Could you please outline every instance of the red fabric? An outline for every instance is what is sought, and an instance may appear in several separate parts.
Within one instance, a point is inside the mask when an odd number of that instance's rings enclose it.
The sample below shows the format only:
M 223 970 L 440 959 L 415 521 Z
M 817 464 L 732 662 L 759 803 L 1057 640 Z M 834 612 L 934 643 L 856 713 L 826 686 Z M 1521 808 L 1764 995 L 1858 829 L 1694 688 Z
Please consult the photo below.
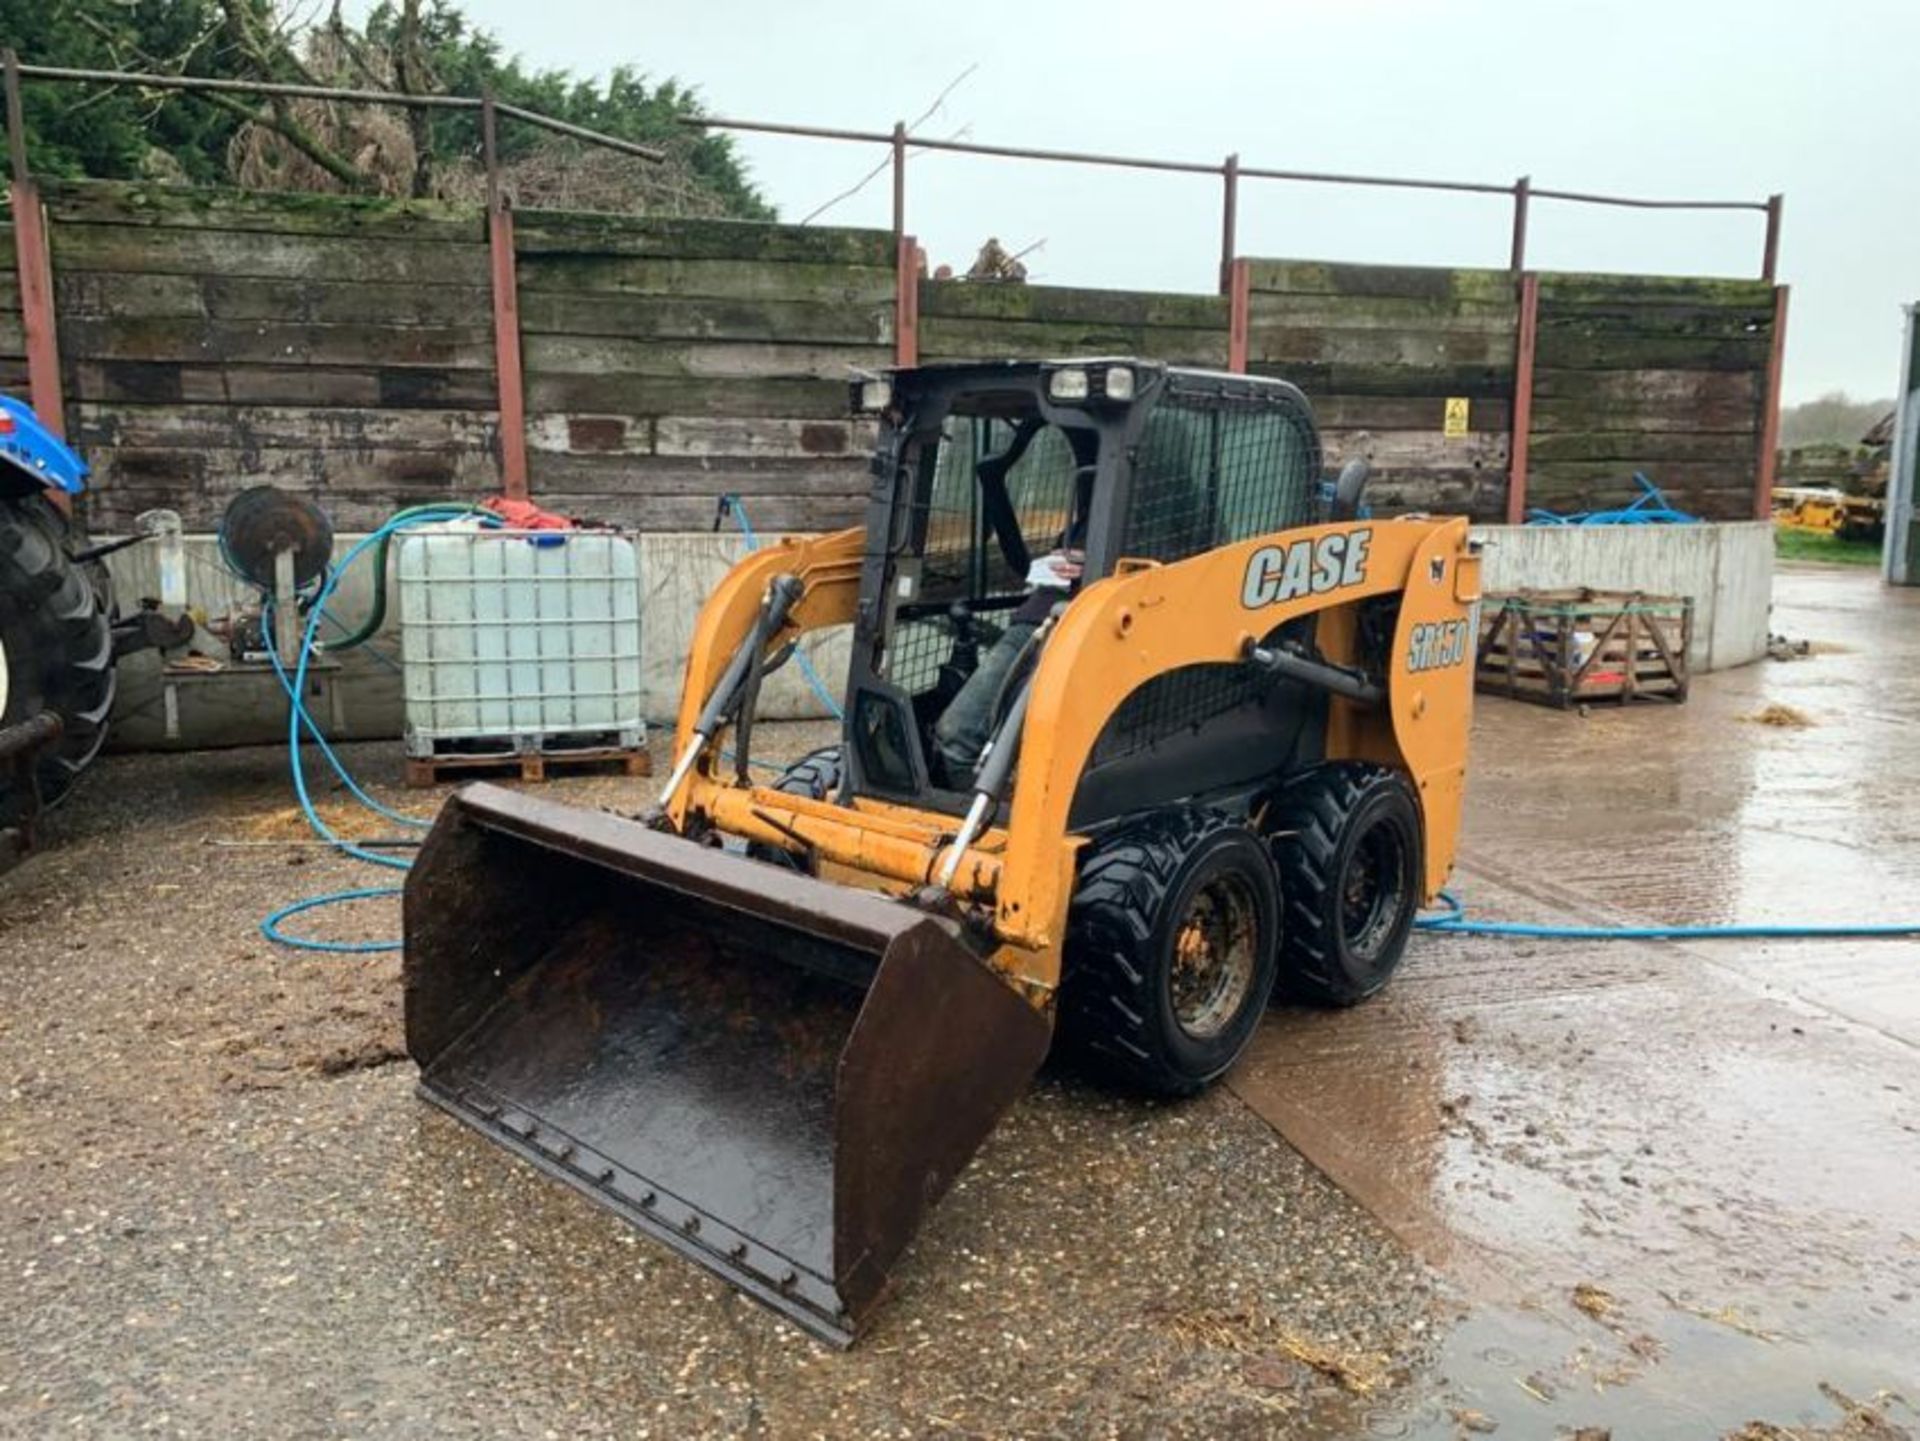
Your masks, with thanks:
M 570 530 L 576 528 L 575 522 L 568 518 L 545 510 L 531 502 L 496 496 L 482 502 L 482 508 L 500 517 L 509 528 L 525 530 Z

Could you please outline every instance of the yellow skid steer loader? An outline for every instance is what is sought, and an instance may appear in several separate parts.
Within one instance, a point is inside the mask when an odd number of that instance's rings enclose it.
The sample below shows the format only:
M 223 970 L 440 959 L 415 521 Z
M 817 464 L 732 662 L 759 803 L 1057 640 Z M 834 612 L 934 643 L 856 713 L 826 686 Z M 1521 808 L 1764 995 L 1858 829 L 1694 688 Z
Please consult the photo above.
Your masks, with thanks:
M 831 1342 L 847 1345 L 869 1320 L 917 1226 L 1040 1066 L 1055 1036 L 1122 1085 L 1163 1096 L 1198 1092 L 1233 1066 L 1271 994 L 1349 1005 L 1383 986 L 1453 862 L 1466 759 L 1479 557 L 1463 519 L 1363 518 L 1359 464 L 1328 485 L 1310 407 L 1289 383 L 1118 359 L 922 366 L 855 383 L 855 407 L 879 421 L 866 526 L 763 548 L 738 564 L 702 607 L 685 676 L 673 770 L 655 813 L 632 820 L 474 784 L 446 806 L 405 886 L 406 1033 L 427 1098 Z M 805 631 L 851 628 L 842 741 L 760 785 L 748 773 L 757 690 Z

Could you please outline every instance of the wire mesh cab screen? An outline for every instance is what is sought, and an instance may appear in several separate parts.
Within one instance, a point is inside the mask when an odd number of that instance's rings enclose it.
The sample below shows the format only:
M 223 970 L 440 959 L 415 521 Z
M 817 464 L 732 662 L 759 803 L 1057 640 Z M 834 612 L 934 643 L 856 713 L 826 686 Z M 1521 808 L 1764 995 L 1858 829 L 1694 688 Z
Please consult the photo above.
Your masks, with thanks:
M 895 621 L 880 674 L 910 697 L 930 692 L 953 647 L 954 634 L 945 612 L 958 601 L 992 619 L 997 609 L 1012 609 L 1027 593 L 1025 566 L 1014 568 L 1022 549 L 1029 558 L 1041 556 L 1070 540 L 1069 531 L 1085 523 L 1075 506 L 1076 476 L 1090 481 L 1098 441 L 1094 430 L 1071 430 L 1043 420 L 1030 397 L 1000 392 L 958 396 L 934 435 L 919 444 L 904 550 L 895 559 Z M 1003 482 L 1016 541 L 1014 557 L 993 522 L 983 468 L 1004 472 Z
M 1314 522 L 1322 452 L 1309 413 L 1291 391 L 1208 390 L 1198 377 L 1183 386 L 1177 372 L 1141 425 L 1134 447 L 1131 498 L 1118 555 L 1170 563 L 1253 537 Z M 1243 665 L 1198 665 L 1159 675 L 1132 693 L 1111 718 L 1095 748 L 1094 764 L 1110 761 L 1197 730 L 1205 721 L 1263 699 L 1272 682 Z

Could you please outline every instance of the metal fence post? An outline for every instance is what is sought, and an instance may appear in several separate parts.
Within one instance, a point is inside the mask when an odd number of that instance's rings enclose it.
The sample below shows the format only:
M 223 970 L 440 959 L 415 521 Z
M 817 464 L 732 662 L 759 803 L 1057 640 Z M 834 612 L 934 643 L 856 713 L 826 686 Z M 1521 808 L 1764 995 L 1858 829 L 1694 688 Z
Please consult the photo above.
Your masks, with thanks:
M 1768 520 L 1772 510 L 1771 494 L 1775 480 L 1779 439 L 1781 389 L 1788 310 L 1789 287 L 1775 286 L 1775 305 L 1761 421 L 1760 448 L 1755 474 L 1754 520 Z
M 1773 282 L 1777 277 L 1778 250 L 1785 197 L 1779 192 L 1769 196 L 1766 206 L 1767 219 L 1763 252 L 1762 279 Z
M 896 242 L 895 353 L 896 365 L 910 367 L 918 364 L 919 271 L 922 254 L 914 236 L 902 235 Z
M 529 495 L 526 425 L 513 220 L 500 185 L 496 137 L 496 115 L 491 92 L 482 97 L 481 116 L 483 159 L 485 164 L 492 315 L 495 342 L 502 487 L 507 497 L 524 501 Z
M 30 173 L 26 151 L 24 116 L 17 56 L 9 49 L 4 56 L 4 85 L 11 171 L 9 193 L 31 406 L 44 424 L 63 438 L 66 434 L 57 325 L 46 212 Z M 66 509 L 66 497 L 56 495 L 55 503 Z
M 1248 367 L 1250 340 L 1250 263 L 1245 258 L 1236 258 L 1229 264 L 1229 304 L 1228 371 L 1235 373 L 1245 373 Z
M 1512 525 L 1523 524 L 1526 515 L 1532 405 L 1539 297 L 1539 275 L 1535 272 L 1523 272 L 1520 278 L 1519 307 L 1510 430 L 1510 455 L 1505 523 Z
M 1236 256 L 1237 202 L 1239 179 L 1239 155 L 1235 153 L 1227 156 L 1222 167 L 1223 189 L 1222 242 L 1219 283 L 1222 293 L 1229 293 L 1232 281 L 1232 269 Z
M 897 121 L 891 134 L 892 206 L 892 229 L 897 241 L 905 235 L 905 174 L 907 129 L 905 123 Z
M 1531 189 L 1531 176 L 1522 176 L 1515 183 L 1513 190 L 1514 202 L 1513 221 L 1509 268 L 1515 272 L 1525 271 Z

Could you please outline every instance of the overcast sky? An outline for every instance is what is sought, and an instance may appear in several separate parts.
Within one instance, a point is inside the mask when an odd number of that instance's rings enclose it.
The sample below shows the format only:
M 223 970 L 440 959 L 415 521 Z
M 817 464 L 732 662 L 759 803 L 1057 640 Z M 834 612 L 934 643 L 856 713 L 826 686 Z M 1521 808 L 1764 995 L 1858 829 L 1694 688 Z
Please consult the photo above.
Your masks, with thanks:
M 463 0 L 467 13 L 530 63 L 598 74 L 621 62 L 696 85 L 713 114 L 881 130 L 921 113 L 958 74 L 976 65 L 923 130 L 991 142 L 1217 161 L 1234 149 L 1248 165 L 1511 182 L 1661 197 L 1752 199 L 1787 195 L 1780 275 L 1793 287 L 1785 385 L 1789 403 L 1839 387 L 1872 398 L 1894 391 L 1903 302 L 1920 300 L 1920 189 L 1911 160 L 1920 134 L 1920 4 L 1790 0 L 1576 4 L 1521 0 L 1343 0 L 1309 4 L 1184 0 L 893 5 L 832 0 L 720 0 L 622 5 L 581 0 Z M 1207 291 L 1217 266 L 1220 188 L 1216 180 L 927 153 L 909 166 L 908 223 L 936 261 L 963 267 L 988 234 L 1014 249 L 1045 240 L 1029 261 L 1036 282 Z M 1242 186 L 1241 254 L 1472 265 L 1505 265 L 1511 210 L 1505 199 L 1254 182 Z M 1537 201 L 1528 259 L 1540 268 L 1753 275 L 1761 262 L 1763 216 L 1619 211 Z M 825 142 L 743 137 L 740 150 L 783 218 L 797 219 L 860 178 L 882 153 Z M 822 220 L 886 227 L 890 197 L 884 175 Z

